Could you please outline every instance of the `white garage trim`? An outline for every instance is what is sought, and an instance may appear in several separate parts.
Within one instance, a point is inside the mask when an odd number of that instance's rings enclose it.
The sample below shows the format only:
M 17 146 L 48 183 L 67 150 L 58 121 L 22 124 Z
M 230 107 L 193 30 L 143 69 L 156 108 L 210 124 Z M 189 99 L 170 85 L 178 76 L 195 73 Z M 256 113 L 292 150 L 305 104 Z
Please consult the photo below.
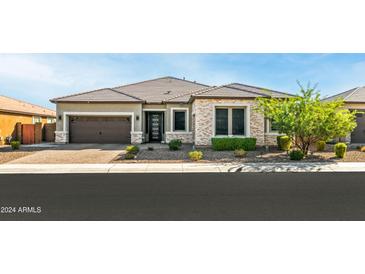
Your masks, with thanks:
M 131 129 L 132 129 L 131 133 L 134 133 L 134 112 L 63 112 L 63 130 L 64 132 L 68 132 L 69 128 L 67 131 L 66 128 L 67 128 L 68 116 L 122 116 L 130 116 L 131 118 Z

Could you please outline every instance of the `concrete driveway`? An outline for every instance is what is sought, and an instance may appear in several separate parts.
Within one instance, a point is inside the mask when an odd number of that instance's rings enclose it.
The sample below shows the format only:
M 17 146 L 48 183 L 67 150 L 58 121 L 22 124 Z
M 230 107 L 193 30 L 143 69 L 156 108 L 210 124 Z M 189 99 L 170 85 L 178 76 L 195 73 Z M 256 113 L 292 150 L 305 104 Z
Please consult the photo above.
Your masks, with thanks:
M 85 163 L 85 164 L 100 163 L 98 164 L 108 163 L 114 159 L 118 154 L 125 153 L 124 149 L 127 145 L 117 144 L 67 144 L 63 145 L 59 145 L 39 151 L 32 154 L 12 161 L 6 164 L 76 164 Z

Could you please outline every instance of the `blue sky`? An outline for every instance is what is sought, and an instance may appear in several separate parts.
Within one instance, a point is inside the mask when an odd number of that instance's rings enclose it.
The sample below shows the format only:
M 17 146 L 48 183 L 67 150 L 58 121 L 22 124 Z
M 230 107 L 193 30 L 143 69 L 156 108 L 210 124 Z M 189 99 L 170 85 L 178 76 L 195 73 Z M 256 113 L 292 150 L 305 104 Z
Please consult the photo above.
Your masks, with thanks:
M 236 82 L 295 93 L 299 90 L 295 80 L 298 80 L 305 84 L 309 81 L 313 83 L 318 83 L 318 88 L 323 96 L 327 96 L 359 86 L 365 85 L 365 54 L 0 54 L 0 94 L 16 98 L 48 107 L 54 108 L 54 104 L 49 102 L 49 98 L 105 87 L 111 87 L 164 76 L 173 76 L 213 85 L 218 85 L 232 82 Z

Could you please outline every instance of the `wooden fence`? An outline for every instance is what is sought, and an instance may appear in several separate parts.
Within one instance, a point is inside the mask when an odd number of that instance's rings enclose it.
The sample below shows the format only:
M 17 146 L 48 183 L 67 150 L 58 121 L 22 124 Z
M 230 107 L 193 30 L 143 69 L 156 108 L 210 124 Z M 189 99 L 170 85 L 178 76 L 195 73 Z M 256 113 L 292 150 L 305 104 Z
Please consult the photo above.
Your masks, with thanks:
M 42 125 L 41 123 L 31 124 L 25 124 L 17 123 L 15 133 L 16 131 L 16 139 L 21 141 L 22 144 L 38 144 L 42 142 L 43 141 L 50 142 L 54 142 L 55 138 L 55 131 L 56 127 L 55 123 L 47 124 Z

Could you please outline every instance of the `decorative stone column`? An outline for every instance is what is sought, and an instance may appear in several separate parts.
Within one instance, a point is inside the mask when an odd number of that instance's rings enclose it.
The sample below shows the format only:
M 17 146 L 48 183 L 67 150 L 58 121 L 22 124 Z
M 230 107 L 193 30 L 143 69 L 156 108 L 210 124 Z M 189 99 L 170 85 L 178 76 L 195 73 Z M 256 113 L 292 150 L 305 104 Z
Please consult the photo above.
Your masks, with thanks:
M 131 132 L 131 144 L 141 144 L 143 141 L 143 132 L 141 131 L 134 131 L 136 132 Z
M 55 142 L 60 144 L 64 144 L 69 142 L 69 133 L 65 131 L 55 131 Z

